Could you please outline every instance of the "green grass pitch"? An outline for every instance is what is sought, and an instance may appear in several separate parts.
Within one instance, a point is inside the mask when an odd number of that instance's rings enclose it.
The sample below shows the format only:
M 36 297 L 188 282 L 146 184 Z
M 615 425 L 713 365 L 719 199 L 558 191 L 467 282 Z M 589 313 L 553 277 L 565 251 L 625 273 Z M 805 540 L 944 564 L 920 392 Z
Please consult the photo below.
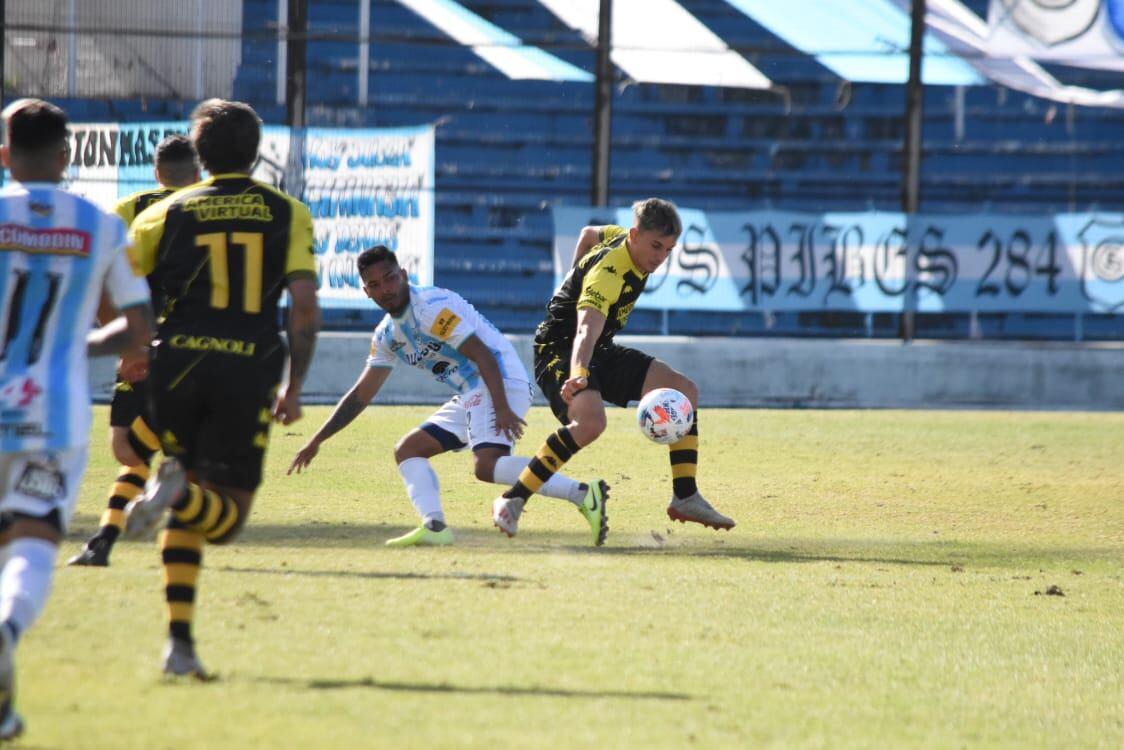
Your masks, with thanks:
M 18 651 L 19 707 L 30 725 L 17 746 L 40 748 L 402 748 L 1121 747 L 1124 739 L 1124 414 L 703 410 L 701 417 L 700 489 L 739 524 L 731 533 L 669 523 L 663 511 L 671 493 L 666 449 L 641 439 L 629 410 L 613 410 L 605 436 L 566 467 L 575 478 L 605 477 L 612 486 L 609 540 L 603 550 L 589 547 L 588 528 L 572 505 L 534 498 L 513 541 L 491 527 L 490 504 L 498 489 L 472 479 L 468 454 L 436 458 L 447 516 L 458 538 L 453 548 L 389 550 L 382 543 L 417 523 L 391 459 L 394 442 L 432 409 L 376 406 L 325 445 L 308 474 L 284 476 L 290 457 L 327 415 L 328 407 L 309 408 L 298 425 L 275 429 L 264 483 L 248 528 L 235 546 L 206 548 L 196 618 L 200 656 L 221 678 L 210 685 L 165 682 L 158 672 L 165 625 L 158 554 L 154 543 L 119 543 L 109 569 L 59 568 L 48 610 Z M 95 526 L 114 472 L 105 437 L 107 409 L 98 406 L 87 479 L 60 566 Z M 521 453 L 530 454 L 556 424 L 544 409 L 535 408 Z

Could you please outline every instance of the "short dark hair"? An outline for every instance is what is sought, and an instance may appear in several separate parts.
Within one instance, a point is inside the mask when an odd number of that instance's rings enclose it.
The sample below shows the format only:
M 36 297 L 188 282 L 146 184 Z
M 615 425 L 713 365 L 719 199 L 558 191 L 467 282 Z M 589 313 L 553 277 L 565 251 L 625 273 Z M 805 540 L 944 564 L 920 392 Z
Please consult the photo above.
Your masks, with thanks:
M 187 135 L 173 134 L 165 137 L 156 148 L 154 163 L 158 179 L 163 186 L 182 187 L 198 180 L 198 160 L 193 146 Z
M 4 136 L 6 145 L 12 150 L 28 152 L 39 151 L 67 144 L 69 134 L 66 115 L 63 110 L 55 105 L 40 99 L 24 98 L 11 103 L 3 110 Z
M 376 245 L 361 252 L 357 258 L 357 269 L 360 275 L 368 268 L 379 263 L 388 262 L 397 268 L 399 265 L 396 254 L 384 245 Z
M 643 230 L 655 231 L 661 236 L 672 236 L 679 237 L 682 233 L 682 224 L 675 204 L 670 201 L 654 197 L 633 203 L 633 208 L 636 228 Z
M 165 137 L 157 146 L 155 152 L 155 164 L 157 168 L 166 163 L 196 162 L 196 154 L 190 140 L 186 135 L 178 134 L 172 134 Z
M 200 103 L 191 114 L 191 139 L 203 165 L 212 175 L 230 172 L 248 172 L 258 157 L 262 122 L 251 106 L 245 103 L 213 98 Z

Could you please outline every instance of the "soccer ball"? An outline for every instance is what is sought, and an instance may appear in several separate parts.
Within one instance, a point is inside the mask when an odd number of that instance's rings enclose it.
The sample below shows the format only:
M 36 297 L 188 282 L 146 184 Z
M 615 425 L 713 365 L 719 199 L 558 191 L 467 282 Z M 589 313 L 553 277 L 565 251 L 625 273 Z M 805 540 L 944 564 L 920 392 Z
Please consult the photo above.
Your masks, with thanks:
M 637 410 L 637 421 L 643 435 L 656 443 L 665 444 L 675 443 L 688 434 L 692 427 L 694 408 L 689 399 L 680 391 L 669 388 L 659 388 L 651 391 L 640 400 Z

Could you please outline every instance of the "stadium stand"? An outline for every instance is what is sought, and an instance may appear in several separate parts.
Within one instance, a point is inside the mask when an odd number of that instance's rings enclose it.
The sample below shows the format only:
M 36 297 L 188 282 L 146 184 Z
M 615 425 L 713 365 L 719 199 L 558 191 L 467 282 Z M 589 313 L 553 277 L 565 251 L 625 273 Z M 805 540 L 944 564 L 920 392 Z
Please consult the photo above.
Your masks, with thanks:
M 436 122 L 436 190 L 435 283 L 456 288 L 508 332 L 530 332 L 553 284 L 551 204 L 588 204 L 591 173 L 593 87 L 587 83 L 511 80 L 398 1 L 372 1 L 368 107 L 357 107 L 358 17 L 354 0 L 318 0 L 309 6 L 308 125 L 394 126 Z M 803 210 L 898 210 L 900 203 L 904 93 L 902 85 L 850 83 L 721 0 L 681 0 L 682 5 L 777 84 L 775 91 L 639 84 L 618 75 L 614 101 L 610 204 L 626 204 L 639 197 L 658 194 L 686 206 L 715 210 L 773 207 Z M 933 212 L 976 210 L 1028 213 L 1124 209 L 1124 110 L 1067 107 L 992 85 L 962 87 L 925 86 L 921 210 Z M 715 314 L 677 311 L 667 316 L 634 316 L 630 331 L 708 335 L 894 336 L 894 316 L 853 313 Z M 1124 331 L 1121 316 L 991 315 L 919 315 L 918 336 L 959 337 L 975 334 L 1011 338 L 1120 338 Z M 268 122 L 284 122 L 284 106 L 276 104 L 277 0 L 244 0 L 244 42 L 233 94 L 253 104 Z M 460 3 L 486 20 L 588 72 L 594 69 L 594 50 L 535 0 L 464 0 Z M 75 119 L 181 117 L 192 103 L 145 100 L 68 103 Z M 1050 68 L 1068 83 L 1111 88 L 1117 84 L 1105 73 Z M 365 328 L 377 314 L 334 312 L 333 325 Z M 987 0 L 972 0 L 965 4 L 985 18 Z

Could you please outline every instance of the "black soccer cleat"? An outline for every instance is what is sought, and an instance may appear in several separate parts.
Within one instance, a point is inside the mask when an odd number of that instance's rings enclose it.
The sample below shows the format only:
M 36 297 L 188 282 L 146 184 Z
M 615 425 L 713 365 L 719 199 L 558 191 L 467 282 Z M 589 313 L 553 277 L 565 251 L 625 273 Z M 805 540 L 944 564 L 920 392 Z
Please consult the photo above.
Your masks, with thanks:
M 102 537 L 96 536 L 88 540 L 79 553 L 68 560 L 68 565 L 75 566 L 108 567 L 109 563 L 109 557 L 112 545 L 108 540 Z

